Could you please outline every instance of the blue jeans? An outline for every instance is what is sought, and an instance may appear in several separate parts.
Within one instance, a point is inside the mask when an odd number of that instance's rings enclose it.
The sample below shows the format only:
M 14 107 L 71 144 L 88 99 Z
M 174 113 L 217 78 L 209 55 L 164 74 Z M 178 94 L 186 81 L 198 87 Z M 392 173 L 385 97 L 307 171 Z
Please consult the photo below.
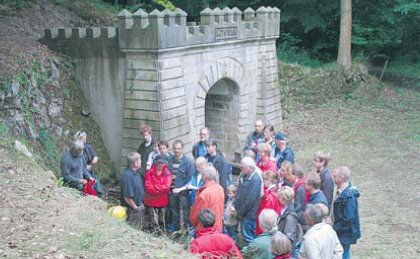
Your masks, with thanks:
M 298 258 L 300 258 L 300 250 L 302 243 L 303 242 L 297 242 L 294 247 L 293 249 L 292 247 L 292 257 L 293 259 Z
M 241 233 L 244 240 L 248 243 L 254 239 L 255 239 L 255 235 L 256 221 L 255 219 L 245 219 L 241 221 Z
M 189 197 L 189 192 L 187 191 L 183 191 L 177 194 L 173 194 L 172 191 L 169 195 L 169 211 L 170 211 L 169 215 L 168 226 L 168 230 L 172 231 L 176 231 L 180 229 L 180 220 L 181 222 L 180 213 L 182 207 L 182 214 L 183 218 L 182 219 L 183 223 L 187 228 L 190 226 L 189 221 L 190 208 Z
M 238 225 L 233 225 L 235 226 L 224 226 L 224 230 L 227 235 L 228 235 L 236 242 L 238 238 Z
M 342 246 L 344 251 L 343 252 L 343 257 L 341 258 L 346 259 L 350 259 L 350 244 L 345 244 L 341 243 Z

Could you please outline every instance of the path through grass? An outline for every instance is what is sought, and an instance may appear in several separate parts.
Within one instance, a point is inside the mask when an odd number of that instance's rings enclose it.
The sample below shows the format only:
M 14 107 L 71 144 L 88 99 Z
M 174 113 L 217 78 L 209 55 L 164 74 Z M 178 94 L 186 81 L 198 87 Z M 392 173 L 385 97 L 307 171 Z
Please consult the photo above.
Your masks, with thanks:
M 363 97 L 363 93 L 359 93 L 357 99 L 346 101 L 333 101 L 313 109 L 292 113 L 291 117 L 285 121 L 285 131 L 289 133 L 296 155 L 298 162 L 310 165 L 314 151 L 325 150 L 331 152 L 333 157 L 330 167 L 332 169 L 339 165 L 346 165 L 350 168 L 353 182 L 361 189 L 361 197 L 359 201 L 361 221 L 362 239 L 351 249 L 355 258 L 420 258 L 420 193 L 418 185 L 420 180 L 420 91 L 391 87 L 386 87 L 375 96 Z

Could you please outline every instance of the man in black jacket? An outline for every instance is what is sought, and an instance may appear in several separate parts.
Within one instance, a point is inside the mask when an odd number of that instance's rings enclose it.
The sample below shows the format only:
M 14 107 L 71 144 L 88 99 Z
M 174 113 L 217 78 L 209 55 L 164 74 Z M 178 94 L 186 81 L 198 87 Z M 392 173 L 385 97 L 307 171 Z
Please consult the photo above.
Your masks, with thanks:
M 256 219 L 256 215 L 258 208 L 260 200 L 262 184 L 261 176 L 258 173 L 256 169 L 256 164 L 254 160 L 250 157 L 246 157 L 241 160 L 241 168 L 242 174 L 239 179 L 239 183 L 237 193 L 237 197 L 235 207 L 237 214 L 239 220 L 241 224 L 241 233 L 247 244 L 248 243 L 255 238 Z
M 207 142 L 206 140 L 206 145 L 207 151 L 208 153 L 206 157 L 209 164 L 213 166 L 217 171 L 219 175 L 219 179 L 218 180 L 219 184 L 223 187 L 225 195 L 226 201 L 228 196 L 227 193 L 227 187 L 230 183 L 230 168 L 229 164 L 221 152 L 218 148 L 218 143 L 214 140 L 208 140 Z

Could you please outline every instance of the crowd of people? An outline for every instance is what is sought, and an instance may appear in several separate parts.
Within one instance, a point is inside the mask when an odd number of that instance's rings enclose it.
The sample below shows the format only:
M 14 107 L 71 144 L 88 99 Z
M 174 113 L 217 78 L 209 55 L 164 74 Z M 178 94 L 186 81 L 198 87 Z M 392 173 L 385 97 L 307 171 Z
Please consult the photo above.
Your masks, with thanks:
M 194 161 L 185 155 L 183 142 L 179 139 L 173 142 L 171 154 L 167 141 L 154 139 L 151 126 L 143 125 L 140 130 L 144 140 L 136 152 L 130 152 L 127 156 L 127 167 L 123 173 L 121 181 L 121 205 L 127 207 L 128 222 L 137 228 L 158 233 L 170 233 L 182 230 L 191 242 L 189 251 L 204 258 L 306 258 L 312 259 L 350 258 L 350 245 L 355 243 L 360 237 L 360 230 L 358 206 L 358 190 L 350 183 L 350 170 L 344 166 L 338 167 L 331 172 L 328 167 L 330 154 L 320 151 L 315 153 L 313 159 L 313 168 L 306 170 L 295 162 L 294 154 L 286 136 L 283 132 L 275 132 L 273 127 L 258 119 L 255 124 L 255 129 L 247 138 L 240 163 L 240 176 L 236 179 L 232 179 L 232 166 L 226 159 L 216 140 L 210 137 L 210 131 L 207 127 L 200 130 L 200 140 L 193 146 L 192 153 Z M 81 156 L 84 147 L 83 142 L 77 139 L 62 160 L 63 179 L 71 186 L 82 191 L 84 185 L 96 179 L 87 170 L 87 160 Z

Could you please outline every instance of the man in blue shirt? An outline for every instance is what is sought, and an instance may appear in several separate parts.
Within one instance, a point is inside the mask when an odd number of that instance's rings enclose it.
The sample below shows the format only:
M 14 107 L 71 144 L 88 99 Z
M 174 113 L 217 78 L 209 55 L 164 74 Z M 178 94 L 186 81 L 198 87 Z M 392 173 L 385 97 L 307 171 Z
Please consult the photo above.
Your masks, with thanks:
M 192 151 L 192 154 L 195 159 L 198 157 L 203 157 L 207 155 L 206 142 L 209 138 L 210 134 L 209 128 L 205 127 L 201 129 L 199 134 L 200 140 L 194 144 Z
M 180 229 L 180 211 L 182 206 L 183 224 L 188 229 L 190 228 L 189 217 L 190 211 L 189 194 L 189 190 L 185 187 L 190 183 L 191 179 L 195 172 L 195 167 L 192 161 L 186 157 L 183 153 L 183 148 L 184 146 L 182 140 L 175 140 L 173 144 L 173 150 L 174 154 L 171 158 L 170 164 L 172 165 L 172 177 L 173 177 L 171 189 L 169 196 L 170 201 L 169 202 L 170 214 L 168 228 L 169 231 L 176 231 Z
M 309 172 L 306 177 L 305 182 L 305 189 L 309 192 L 310 196 L 308 203 L 309 204 L 315 204 L 319 203 L 323 204 L 328 207 L 328 202 L 324 194 L 320 189 L 321 185 L 321 180 L 319 175 L 315 172 Z
M 143 207 L 144 189 L 142 181 L 139 172 L 140 167 L 141 168 L 141 155 L 135 152 L 130 152 L 127 156 L 127 167 L 124 171 L 121 181 L 121 205 L 128 208 L 128 218 L 129 223 L 137 228 L 141 229 L 141 222 L 143 211 L 144 205 Z

